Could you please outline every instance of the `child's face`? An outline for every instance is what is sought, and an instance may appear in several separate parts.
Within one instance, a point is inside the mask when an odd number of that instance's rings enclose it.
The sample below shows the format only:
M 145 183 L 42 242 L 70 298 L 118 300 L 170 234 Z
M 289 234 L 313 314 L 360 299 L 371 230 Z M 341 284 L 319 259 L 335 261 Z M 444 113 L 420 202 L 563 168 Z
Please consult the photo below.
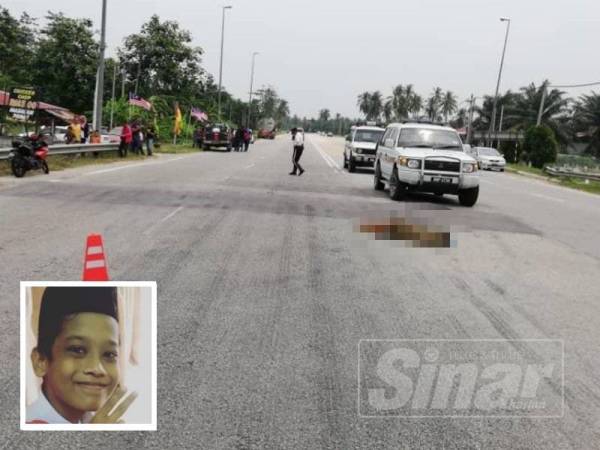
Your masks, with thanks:
M 44 378 L 48 399 L 61 415 L 67 418 L 80 416 L 85 412 L 98 410 L 118 383 L 120 378 L 117 358 L 118 346 L 118 322 L 108 315 L 96 313 L 79 313 L 64 322 L 63 329 L 54 342 L 52 349 L 52 360 L 48 362 L 47 371 Z

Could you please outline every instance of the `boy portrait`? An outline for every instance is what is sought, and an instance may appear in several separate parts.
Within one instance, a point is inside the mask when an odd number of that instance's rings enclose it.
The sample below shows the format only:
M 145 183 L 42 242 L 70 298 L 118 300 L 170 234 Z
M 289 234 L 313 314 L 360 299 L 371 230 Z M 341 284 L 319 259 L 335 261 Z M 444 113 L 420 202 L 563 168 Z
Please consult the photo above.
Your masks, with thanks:
M 22 315 L 21 345 L 22 416 L 21 423 L 23 429 L 109 429 L 156 429 L 156 356 L 155 301 L 156 285 L 142 286 L 116 286 L 120 284 L 79 282 L 65 285 L 29 286 L 22 290 L 22 314 L 25 309 L 25 322 Z M 23 402 L 26 410 L 23 419 Z

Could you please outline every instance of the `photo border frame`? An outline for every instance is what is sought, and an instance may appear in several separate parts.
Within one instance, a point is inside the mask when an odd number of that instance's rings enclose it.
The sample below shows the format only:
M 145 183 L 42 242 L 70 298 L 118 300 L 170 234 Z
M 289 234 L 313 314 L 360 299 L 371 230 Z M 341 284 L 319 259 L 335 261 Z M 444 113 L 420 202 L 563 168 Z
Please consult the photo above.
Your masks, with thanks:
M 25 431 L 157 431 L 157 426 L 157 287 L 157 283 L 153 281 L 113 281 L 99 282 L 77 281 L 20 281 L 20 288 L 20 390 L 20 430 Z M 151 364 L 152 368 L 151 379 L 151 422 L 147 424 L 26 424 L 26 363 L 28 356 L 26 352 L 26 327 L 28 318 L 26 316 L 26 289 L 34 287 L 76 287 L 134 287 L 151 289 Z

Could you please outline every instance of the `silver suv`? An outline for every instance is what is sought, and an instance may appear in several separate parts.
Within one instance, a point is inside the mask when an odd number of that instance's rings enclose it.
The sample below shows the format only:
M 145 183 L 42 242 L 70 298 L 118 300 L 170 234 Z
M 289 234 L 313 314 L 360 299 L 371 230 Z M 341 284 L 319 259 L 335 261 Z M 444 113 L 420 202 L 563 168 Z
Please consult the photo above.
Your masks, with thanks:
M 479 191 L 479 178 L 477 172 L 477 161 L 463 151 L 462 142 L 458 134 L 453 128 L 422 122 L 391 123 L 386 129 L 377 147 L 374 176 L 374 188 L 382 191 L 387 183 L 392 200 L 401 200 L 409 190 L 434 193 L 438 195 L 449 194 L 458 195 L 460 204 L 471 207 L 476 203 Z
M 344 168 L 347 168 L 349 172 L 354 172 L 357 166 L 366 166 L 373 167 L 375 159 L 376 147 L 377 143 L 382 136 L 385 130 L 382 128 L 370 126 L 358 126 L 352 128 L 350 133 L 346 137 L 346 141 L 344 151 Z

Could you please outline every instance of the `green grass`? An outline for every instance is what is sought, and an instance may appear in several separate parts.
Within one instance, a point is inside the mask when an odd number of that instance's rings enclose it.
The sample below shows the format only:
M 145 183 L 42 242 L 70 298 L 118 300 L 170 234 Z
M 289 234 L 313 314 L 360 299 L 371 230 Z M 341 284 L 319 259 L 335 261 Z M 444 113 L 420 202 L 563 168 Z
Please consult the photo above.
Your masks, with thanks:
M 555 177 L 549 175 L 541 169 L 536 168 L 521 164 L 513 164 L 509 163 L 506 167 L 506 171 L 515 173 L 519 172 L 523 172 L 541 176 L 561 186 L 596 194 L 600 194 L 600 182 L 589 179 L 586 185 L 585 180 L 581 179 L 565 177 Z
M 192 147 L 191 143 L 186 143 L 173 145 L 172 143 L 168 144 L 163 142 L 159 147 L 155 147 L 154 151 L 157 153 L 178 154 L 185 153 L 189 153 L 201 151 L 201 149 L 195 148 Z
M 51 172 L 63 170 L 69 168 L 80 167 L 97 164 L 105 164 L 122 161 L 134 161 L 146 159 L 144 156 L 128 153 L 127 158 L 121 158 L 114 152 L 108 153 L 99 153 L 97 158 L 90 153 L 82 157 L 81 154 L 71 155 L 56 155 L 48 157 L 48 164 Z M 0 162 L 0 176 L 12 175 L 12 173 L 8 161 L 4 160 Z
M 524 172 L 533 174 L 545 177 L 549 176 L 542 170 L 544 169 L 540 169 L 533 167 L 529 167 L 528 165 L 524 164 L 507 163 L 506 167 L 506 171 L 513 172 L 513 173 L 520 172 Z

